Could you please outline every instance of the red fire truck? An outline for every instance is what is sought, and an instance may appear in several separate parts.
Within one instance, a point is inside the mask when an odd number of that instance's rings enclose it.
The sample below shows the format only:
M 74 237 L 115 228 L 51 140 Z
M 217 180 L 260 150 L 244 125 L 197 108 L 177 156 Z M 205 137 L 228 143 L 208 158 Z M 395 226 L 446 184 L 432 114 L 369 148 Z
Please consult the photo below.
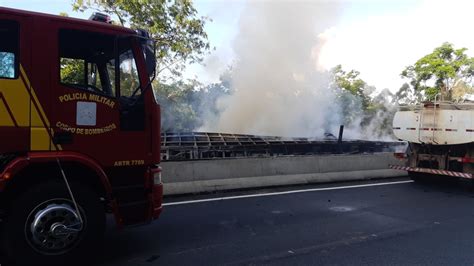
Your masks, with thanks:
M 105 226 L 105 215 L 112 212 L 119 227 L 148 222 L 158 217 L 162 209 L 162 186 L 160 168 L 160 110 L 151 88 L 155 73 L 154 43 L 144 30 L 133 30 L 108 23 L 108 17 L 101 14 L 94 14 L 89 21 L 4 8 L 0 8 L 0 208 L 2 247 L 7 256 L 21 263 L 62 263 L 79 257 L 96 244 Z

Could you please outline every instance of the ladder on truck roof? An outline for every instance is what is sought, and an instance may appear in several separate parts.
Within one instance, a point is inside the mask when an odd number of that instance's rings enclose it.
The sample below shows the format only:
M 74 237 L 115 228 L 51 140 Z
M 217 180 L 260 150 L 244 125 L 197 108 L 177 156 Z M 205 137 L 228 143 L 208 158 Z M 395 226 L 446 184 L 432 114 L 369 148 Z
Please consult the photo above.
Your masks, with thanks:
M 439 144 L 436 138 L 436 132 L 440 130 L 437 125 L 436 114 L 438 102 L 437 104 L 437 97 L 441 94 L 436 94 L 433 104 L 433 108 L 425 108 L 432 104 L 425 104 L 423 108 L 420 111 L 418 130 L 418 141 L 421 143 Z

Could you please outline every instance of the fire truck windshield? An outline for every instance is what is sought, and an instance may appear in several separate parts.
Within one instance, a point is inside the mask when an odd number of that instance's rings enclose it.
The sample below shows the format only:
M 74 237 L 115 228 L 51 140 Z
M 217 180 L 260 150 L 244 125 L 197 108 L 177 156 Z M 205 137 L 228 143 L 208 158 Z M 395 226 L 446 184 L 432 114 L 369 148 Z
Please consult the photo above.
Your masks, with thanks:
M 140 82 L 139 75 L 139 70 L 133 49 L 134 38 L 132 36 L 126 37 L 119 37 L 112 35 L 73 30 L 60 30 L 60 37 L 59 45 L 60 53 L 60 82 L 64 85 L 76 89 L 80 89 L 114 98 L 118 96 L 123 97 L 134 98 L 139 96 L 144 88 Z M 149 61 L 154 60 L 154 56 L 149 56 L 150 54 L 144 51 L 147 60 L 147 64 L 155 64 Z

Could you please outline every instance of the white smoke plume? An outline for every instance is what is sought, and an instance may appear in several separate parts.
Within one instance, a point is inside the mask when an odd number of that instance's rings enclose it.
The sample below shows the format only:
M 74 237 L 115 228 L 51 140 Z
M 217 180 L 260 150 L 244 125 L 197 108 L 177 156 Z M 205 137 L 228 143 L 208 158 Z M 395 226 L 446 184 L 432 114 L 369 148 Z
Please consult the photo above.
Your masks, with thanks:
M 248 3 L 240 18 L 239 31 L 234 42 L 234 51 L 236 55 L 236 61 L 233 66 L 232 81 L 233 93 L 218 100 L 217 105 L 220 115 L 218 119 L 210 119 L 200 130 L 206 131 L 299 137 L 320 137 L 325 132 L 337 132 L 340 122 L 340 107 L 335 104 L 335 95 L 329 87 L 329 74 L 318 70 L 318 53 L 323 41 L 318 36 L 336 23 L 342 4 L 332 1 L 260 1 Z

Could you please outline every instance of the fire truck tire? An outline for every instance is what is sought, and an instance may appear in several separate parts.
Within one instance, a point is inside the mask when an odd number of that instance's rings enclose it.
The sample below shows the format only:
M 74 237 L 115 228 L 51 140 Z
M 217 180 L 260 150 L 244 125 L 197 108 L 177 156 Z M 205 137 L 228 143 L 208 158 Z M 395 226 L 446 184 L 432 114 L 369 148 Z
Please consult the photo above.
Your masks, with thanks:
M 105 212 L 103 203 L 93 189 L 78 183 L 70 183 L 81 217 L 79 217 L 75 207 L 64 182 L 56 181 L 49 181 L 30 188 L 21 194 L 13 200 L 8 212 L 7 218 L 2 225 L 2 238 L 5 253 L 9 259 L 21 265 L 73 265 L 86 262 L 96 256 L 92 255 L 97 251 L 105 230 Z

